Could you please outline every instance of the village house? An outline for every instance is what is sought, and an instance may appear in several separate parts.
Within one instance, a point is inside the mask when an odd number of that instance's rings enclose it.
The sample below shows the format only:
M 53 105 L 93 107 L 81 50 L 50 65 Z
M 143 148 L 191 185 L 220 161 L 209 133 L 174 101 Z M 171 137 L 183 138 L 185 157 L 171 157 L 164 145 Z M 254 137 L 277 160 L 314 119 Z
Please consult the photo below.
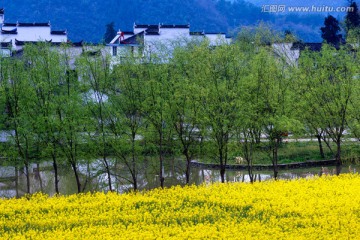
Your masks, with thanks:
M 293 66 L 297 66 L 301 51 L 303 51 L 307 49 L 311 51 L 320 51 L 322 46 L 322 43 L 312 43 L 294 42 L 296 43 L 288 42 L 283 42 L 281 43 L 274 43 L 272 44 L 272 48 L 275 54 L 284 59 L 287 63 L 288 64 Z
M 109 54 L 112 58 L 112 64 L 118 64 L 130 54 L 135 57 L 143 59 L 150 59 L 154 54 L 165 59 L 170 56 L 162 56 L 161 54 L 170 54 L 174 44 L 178 45 L 192 41 L 200 41 L 207 39 L 212 46 L 231 43 L 231 38 L 224 33 L 220 32 L 190 31 L 190 24 L 140 24 L 134 23 L 132 31 L 123 31 L 119 30 L 110 43 L 106 45 L 105 49 L 101 49 L 101 54 Z M 11 56 L 12 54 L 21 52 L 25 44 L 41 42 L 47 42 L 55 47 L 65 43 L 70 43 L 72 59 L 85 52 L 94 52 L 100 50 L 93 46 L 85 46 L 82 41 L 75 43 L 70 42 L 66 30 L 52 30 L 51 22 L 39 23 L 25 23 L 21 22 L 11 23 L 5 21 L 5 12 L 3 8 L 0 8 L 0 25 L 1 29 L 0 36 L 0 54 L 3 56 Z M 320 51 L 322 43 L 274 43 L 272 46 L 274 53 L 285 59 L 290 65 L 297 65 L 301 51 L 308 48 L 313 51 Z M 163 51 L 164 47 L 171 51 Z
M 28 43 L 32 43 L 41 41 L 45 41 L 51 43 L 55 45 L 60 45 L 60 44 L 68 41 L 67 34 L 66 30 L 52 30 L 50 22 L 42 23 L 22 23 L 24 22 L 9 23 L 5 21 L 5 12 L 3 8 L 0 8 L 0 22 L 1 30 L 0 34 L 1 52 L 4 55 L 10 55 L 12 51 L 18 51 L 22 49 L 24 45 Z
M 227 37 L 225 33 L 212 33 L 203 31 L 197 32 L 190 31 L 190 24 L 184 24 L 180 25 L 174 24 L 158 24 L 154 25 L 146 24 L 140 24 L 134 23 L 132 31 L 123 31 L 119 30 L 117 34 L 107 46 L 109 54 L 115 59 L 121 60 L 122 57 L 126 57 L 129 53 L 135 56 L 146 58 L 150 58 L 154 52 L 158 55 L 164 53 L 160 50 L 164 47 L 172 49 L 172 44 L 179 44 L 191 41 L 202 40 L 206 38 L 213 46 L 226 43 L 230 43 L 231 38 Z

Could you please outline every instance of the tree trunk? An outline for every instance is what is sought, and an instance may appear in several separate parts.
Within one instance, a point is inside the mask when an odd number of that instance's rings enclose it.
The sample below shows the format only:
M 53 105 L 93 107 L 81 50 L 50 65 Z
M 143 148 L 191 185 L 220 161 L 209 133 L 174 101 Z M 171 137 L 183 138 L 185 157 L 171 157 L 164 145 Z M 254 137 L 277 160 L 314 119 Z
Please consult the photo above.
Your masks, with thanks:
M 324 153 L 321 139 L 321 135 L 317 134 L 316 136 L 318 140 L 320 154 L 322 159 L 325 159 L 325 157 Z
M 273 150 L 273 159 L 272 161 L 273 163 L 274 179 L 277 180 L 278 178 L 278 147 L 280 142 L 280 138 L 276 138 L 275 145 L 274 143 Z
M 338 176 L 341 172 L 342 167 L 341 154 L 341 142 L 339 139 L 336 143 L 337 146 L 337 150 L 335 158 L 336 160 L 336 173 Z
M 219 154 L 220 166 L 220 170 L 221 182 L 224 183 L 225 183 L 225 166 L 223 154 L 223 149 L 219 148 Z
M 162 146 L 162 138 L 163 138 L 162 134 L 162 130 L 160 130 L 160 142 L 159 146 L 160 162 L 159 177 L 160 183 L 160 187 L 163 188 L 164 188 L 164 184 L 163 167 L 163 163 Z M 162 127 L 161 125 L 160 127 Z
M 19 181 L 18 177 L 19 178 L 18 168 L 19 167 L 15 166 L 15 184 L 16 194 L 16 198 L 19 198 Z
M 225 183 L 225 167 L 222 163 L 220 171 L 221 179 L 221 183 Z
M 136 175 L 134 174 L 132 174 L 133 182 L 133 190 L 136 191 L 138 190 L 137 179 Z
M 136 165 L 135 148 L 135 136 L 136 136 L 135 132 L 133 132 L 132 137 L 132 169 L 131 173 L 132 171 L 133 185 L 133 190 L 136 191 L 137 191 L 138 187 L 137 182 L 137 178 Z
M 75 175 L 77 186 L 78 193 L 81 193 L 81 184 L 78 173 L 77 167 L 75 163 L 73 162 L 71 162 L 71 165 L 73 169 Z
M 40 173 L 40 164 L 38 163 L 36 164 L 37 168 L 37 171 L 35 173 L 35 177 L 39 179 L 40 189 L 42 193 L 43 191 L 43 186 L 42 179 Z
M 30 174 L 29 168 L 29 164 L 27 159 L 25 159 L 25 169 L 26 181 L 27 189 L 27 193 L 30 194 L 30 176 L 29 172 Z
M 58 168 L 56 158 L 56 154 L 54 153 L 52 154 L 53 162 L 54 174 L 54 178 L 55 184 L 54 182 L 55 190 L 56 194 L 59 194 L 59 189 L 58 182 L 59 184 L 58 173 Z
M 250 181 L 252 184 L 254 181 L 254 173 L 253 175 L 252 165 L 251 167 L 248 161 L 248 170 Z
M 260 144 L 261 140 L 261 131 L 259 130 L 256 134 L 255 140 L 256 144 Z
M 105 164 L 106 171 L 108 178 L 109 191 L 111 192 L 113 191 L 112 186 L 111 177 L 111 173 L 109 165 L 107 160 L 105 156 L 104 156 L 103 160 Z
M 186 184 L 189 185 L 190 181 L 190 176 L 191 164 L 190 166 L 191 162 L 191 159 L 189 155 L 188 154 L 187 152 L 186 154 L 186 161 L 187 159 L 186 168 L 186 173 L 185 171 L 186 179 Z
M 252 184 L 255 180 L 256 182 L 256 176 L 254 181 L 254 177 L 253 170 L 252 153 L 252 142 L 249 143 L 246 137 L 245 138 L 246 134 L 244 133 L 245 140 L 243 144 L 244 148 L 244 156 L 247 163 L 249 177 L 250 179 L 250 181 Z M 249 145 L 250 143 L 250 147 Z

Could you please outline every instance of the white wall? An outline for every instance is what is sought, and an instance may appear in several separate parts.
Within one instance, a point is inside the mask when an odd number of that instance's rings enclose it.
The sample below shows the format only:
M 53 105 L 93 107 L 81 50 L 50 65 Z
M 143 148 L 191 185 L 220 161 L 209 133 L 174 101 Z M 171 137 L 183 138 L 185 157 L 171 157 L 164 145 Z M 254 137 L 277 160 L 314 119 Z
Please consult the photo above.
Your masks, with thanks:
M 223 44 L 228 42 L 226 38 L 226 35 L 224 34 L 205 34 L 206 38 L 209 40 L 210 44 L 210 45 L 215 46 Z
M 12 40 L 13 45 L 15 44 L 15 40 L 16 36 L 17 36 L 19 35 L 9 34 L 0 34 L 0 41 L 3 42 L 10 42 Z
M 53 33 L 50 37 L 51 40 L 52 38 L 52 42 L 67 42 L 67 35 L 53 35 Z
M 280 56 L 280 57 L 284 58 L 287 63 L 291 65 L 297 65 L 297 62 L 300 56 L 300 50 L 298 49 L 292 50 L 293 43 L 274 43 L 272 45 L 274 52 Z
M 159 34 L 154 35 L 150 34 L 144 34 L 144 52 L 143 56 L 146 58 L 153 56 L 154 53 L 163 59 L 171 58 L 172 52 L 175 46 L 177 46 L 188 43 L 190 41 L 203 41 L 207 37 L 211 45 L 217 45 L 229 43 L 231 39 L 227 39 L 225 34 L 217 34 L 195 35 L 190 35 L 190 29 L 187 27 L 176 27 L 176 25 L 167 25 L 163 28 L 161 24 L 159 27 Z M 129 52 L 131 47 L 126 45 L 117 48 L 117 57 L 119 58 Z M 134 35 L 147 30 L 149 25 L 144 25 L 144 28 L 139 28 L 134 26 Z M 113 38 L 110 44 L 118 44 L 118 35 Z M 112 57 L 112 46 L 107 46 L 107 51 Z M 134 54 L 138 53 L 136 48 L 136 50 L 134 50 Z M 113 56 L 114 62 L 116 57 Z M 127 49 L 127 52 L 124 50 Z
M 189 38 L 190 34 L 189 33 L 189 28 L 160 28 L 160 36 L 156 36 L 158 37 L 160 41 L 164 41 L 162 40 L 168 41 L 168 40 L 172 41 L 185 38 Z
M 58 43 L 59 42 L 67 42 L 67 35 L 52 35 L 50 26 L 39 26 L 23 27 L 19 26 L 17 27 L 3 27 L 4 30 L 11 30 L 15 28 L 17 28 L 17 34 L 0 34 L 0 41 L 4 42 L 8 42 L 12 40 L 13 46 L 16 50 L 18 50 L 22 48 L 21 46 L 16 46 L 15 43 L 15 39 L 19 40 L 20 41 L 50 41 Z
M 37 26 L 25 27 L 19 26 L 17 27 L 18 35 L 17 40 L 24 41 L 43 41 L 47 40 L 47 41 L 51 40 L 51 33 L 50 35 L 51 30 L 50 26 Z

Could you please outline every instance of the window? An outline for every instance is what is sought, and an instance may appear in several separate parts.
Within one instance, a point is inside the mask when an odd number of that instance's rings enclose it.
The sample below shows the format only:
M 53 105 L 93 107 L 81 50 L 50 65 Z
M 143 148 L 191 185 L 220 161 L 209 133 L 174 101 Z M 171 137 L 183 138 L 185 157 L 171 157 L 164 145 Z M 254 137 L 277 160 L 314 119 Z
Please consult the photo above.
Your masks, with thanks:
M 112 54 L 113 56 L 117 56 L 117 48 L 118 47 L 114 46 L 112 48 Z

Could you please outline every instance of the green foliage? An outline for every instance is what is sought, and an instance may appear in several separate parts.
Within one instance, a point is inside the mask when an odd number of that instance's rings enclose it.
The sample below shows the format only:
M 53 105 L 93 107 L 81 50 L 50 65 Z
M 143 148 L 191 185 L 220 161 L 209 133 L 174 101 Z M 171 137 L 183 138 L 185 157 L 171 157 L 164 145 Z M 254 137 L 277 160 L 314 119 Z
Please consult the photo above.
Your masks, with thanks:
M 110 43 L 113 38 L 115 37 L 117 32 L 116 31 L 114 28 L 115 24 L 116 23 L 112 22 L 107 24 L 106 25 L 106 31 L 105 31 L 103 39 L 104 39 L 105 43 Z
M 350 30 L 360 27 L 360 16 L 358 7 L 356 2 L 355 1 L 351 1 L 350 7 L 352 8 L 352 11 L 350 11 L 346 14 L 345 19 L 346 31 L 348 34 Z
M 337 46 L 342 40 L 342 35 L 338 33 L 341 31 L 338 20 L 331 15 L 330 15 L 324 19 L 324 27 L 321 27 L 320 29 L 322 33 L 321 36 L 324 40 L 326 43 L 331 44 L 334 46 Z
M 299 67 L 299 80 L 297 84 L 298 93 L 301 97 L 299 102 L 303 110 L 301 114 L 313 129 L 323 129 L 331 139 L 337 145 L 335 154 L 339 163 L 341 160 L 341 143 L 344 136 L 344 132 L 348 126 L 348 123 L 354 122 L 353 114 L 357 107 L 353 104 L 358 102 L 358 95 L 360 87 L 357 77 L 359 74 L 357 52 L 352 52 L 347 48 L 343 47 L 338 50 L 328 45 L 324 45 L 321 52 L 312 52 L 308 51 L 303 54 Z
M 356 27 L 358 28 L 353 28 L 348 30 L 347 35 L 346 41 L 351 44 L 353 44 L 354 49 L 355 48 L 359 48 L 360 40 L 360 27 Z
M 131 173 L 131 179 L 126 179 L 136 190 L 141 163 L 145 155 L 159 155 L 158 167 L 161 186 L 164 180 L 163 168 L 166 155 L 184 155 L 187 163 L 185 171 L 189 180 L 189 163 L 195 159 L 206 159 L 221 166 L 221 176 L 225 174 L 225 166 L 239 156 L 245 158 L 250 175 L 253 163 L 273 164 L 276 176 L 278 163 L 295 159 L 316 159 L 320 155 L 316 151 L 317 143 L 305 148 L 309 155 L 302 151 L 302 147 L 284 144 L 284 135 L 292 132 L 295 138 L 305 134 L 319 136 L 320 142 L 328 145 L 323 154 L 328 157 L 332 154 L 340 159 L 340 147 L 344 148 L 344 159 L 356 158 L 357 152 L 355 148 L 348 148 L 342 144 L 345 131 L 350 131 L 352 137 L 360 138 L 359 109 L 360 97 L 358 53 L 351 48 L 343 47 L 338 50 L 326 44 L 320 52 L 303 51 L 297 69 L 275 53 L 270 44 L 282 40 L 276 32 L 262 25 L 259 29 L 245 30 L 239 34 L 238 40 L 233 44 L 221 44 L 213 47 L 206 41 L 170 43 L 176 48 L 171 51 L 165 46 L 155 46 L 164 50 L 158 55 L 141 63 L 138 58 L 128 56 L 122 65 L 111 66 L 109 57 L 101 54 L 94 56 L 84 54 L 73 60 L 67 46 L 55 49 L 45 44 L 26 46 L 22 58 L 2 58 L 0 68 L 0 104 L 4 113 L 0 125 L 9 130 L 14 130 L 13 138 L 4 149 L 4 154 L 13 160 L 12 165 L 25 167 L 42 159 L 52 159 L 54 165 L 65 163 L 72 167 L 78 186 L 78 192 L 83 191 L 87 176 L 81 176 L 78 168 L 80 163 L 87 162 L 100 157 L 109 180 L 109 191 L 113 190 L 111 181 L 121 179 L 117 171 L 118 164 Z M 92 47 L 99 52 L 104 52 L 103 47 Z

